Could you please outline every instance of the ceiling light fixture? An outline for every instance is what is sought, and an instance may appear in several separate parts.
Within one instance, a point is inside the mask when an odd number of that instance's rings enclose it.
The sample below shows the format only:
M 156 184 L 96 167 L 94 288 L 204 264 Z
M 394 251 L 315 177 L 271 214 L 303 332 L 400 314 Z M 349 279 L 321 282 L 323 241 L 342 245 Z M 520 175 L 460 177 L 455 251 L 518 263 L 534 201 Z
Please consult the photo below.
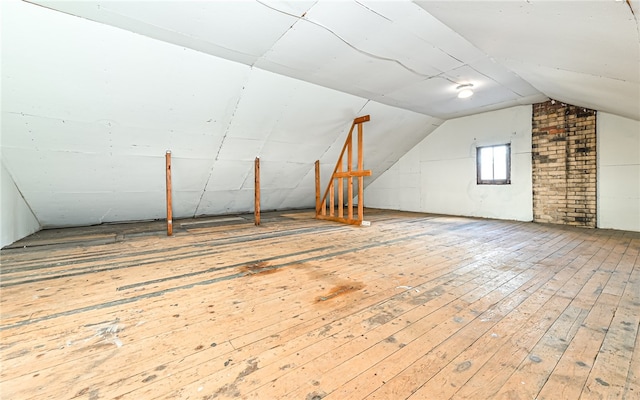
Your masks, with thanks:
M 462 84 L 457 87 L 458 93 L 457 97 L 460 98 L 466 98 L 471 97 L 474 93 L 472 89 L 473 88 L 473 84 Z

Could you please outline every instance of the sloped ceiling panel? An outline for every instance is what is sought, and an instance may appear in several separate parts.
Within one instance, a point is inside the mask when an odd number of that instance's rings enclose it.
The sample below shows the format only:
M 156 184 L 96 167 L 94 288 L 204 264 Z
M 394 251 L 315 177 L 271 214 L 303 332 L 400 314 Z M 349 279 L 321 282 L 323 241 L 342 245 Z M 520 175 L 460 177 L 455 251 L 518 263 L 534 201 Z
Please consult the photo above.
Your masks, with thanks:
M 158 218 L 164 214 L 164 152 L 170 148 L 188 171 L 175 170 L 175 183 L 178 190 L 192 190 L 196 198 L 200 197 L 202 189 L 250 73 L 249 67 L 103 25 L 22 3 L 4 4 L 3 13 L 11 12 L 11 18 L 3 18 L 2 97 L 2 154 L 4 162 L 43 226 L 79 225 L 117 220 Z M 179 215 L 193 210 L 179 210 Z
M 34 3 L 186 47 L 386 104 L 441 118 L 449 118 L 536 101 L 545 101 L 547 97 L 501 64 L 493 63 L 487 55 L 411 1 L 288 1 L 126 2 L 95 1 L 69 2 L 37 0 Z M 457 101 L 455 87 L 463 83 L 473 83 L 479 91 L 486 91 L 485 95 L 472 102 Z M 416 86 L 425 87 L 431 91 L 408 95 Z M 495 96 L 488 92 L 498 86 L 502 95 Z M 472 70 L 468 75 L 459 72 Z
M 354 117 L 371 113 L 375 118 L 365 128 L 365 168 L 374 169 L 375 176 L 384 171 L 409 148 L 434 130 L 442 120 L 375 102 L 291 78 L 254 68 L 243 89 L 243 94 L 238 103 L 227 133 L 221 145 L 195 215 L 228 213 L 252 209 L 254 184 L 253 165 L 255 157 L 259 157 L 261 166 L 261 200 L 263 209 L 301 208 L 313 206 L 315 199 L 314 190 L 315 160 L 320 159 L 322 167 L 323 186 L 330 175 L 341 150 Z M 237 197 L 230 195 L 232 190 L 238 193 Z
M 640 118 L 640 72 L 637 67 L 640 60 L 639 0 L 590 2 L 533 0 L 521 1 L 317 1 L 289 2 L 285 1 L 119 2 L 90 1 L 74 2 L 35 0 L 37 4 L 132 31 L 137 33 L 345 92 L 368 99 L 445 119 L 546 100 L 548 96 L 578 105 L 602 110 L 636 119 Z M 455 87 L 463 83 L 474 83 L 478 96 L 471 101 L 457 101 Z
M 213 159 L 213 166 L 202 193 L 195 215 L 222 214 L 253 209 L 254 177 L 254 159 L 259 156 L 261 163 L 261 200 L 263 209 L 278 209 L 288 194 L 299 186 L 303 177 L 314 168 L 314 161 L 321 157 L 343 132 L 345 128 L 366 103 L 364 99 L 255 68 L 252 68 L 250 76 L 243 88 L 225 135 Z M 305 204 L 314 202 L 314 182 L 300 188 L 308 199 Z
M 533 85 L 536 89 L 557 100 L 598 110 L 606 111 L 638 120 L 640 119 L 640 29 L 638 21 L 640 10 L 639 1 L 551 1 L 531 0 L 514 2 L 480 2 L 466 1 L 446 2 L 416 1 L 419 5 L 480 49 Z
M 303 15 L 314 2 L 306 1 L 284 2 L 274 2 L 285 13 L 275 13 L 263 4 L 249 1 L 60 1 L 37 0 L 32 3 L 117 27 L 159 40 L 246 64 L 251 65 L 279 39 L 297 20 L 296 16 Z
M 441 118 L 448 118 L 505 107 L 523 102 L 542 101 L 547 98 L 526 82 L 501 65 L 490 62 L 488 57 L 412 2 L 345 2 L 318 2 L 254 64 L 258 67 L 350 93 L 386 104 Z M 473 83 L 484 96 L 463 102 L 456 98 L 456 87 L 463 83 Z M 491 89 L 496 87 L 502 92 L 495 96 Z M 423 92 L 416 88 L 428 89 Z
M 365 139 L 370 152 L 365 165 L 377 174 L 387 168 L 409 147 L 432 131 L 441 120 L 266 71 L 40 7 L 18 2 L 9 4 L 11 17 L 3 19 L 2 158 L 41 224 L 46 227 L 94 224 L 104 222 L 164 218 L 165 209 L 165 151 L 171 150 L 175 218 L 248 211 L 253 207 L 253 162 L 256 155 L 262 160 L 262 209 L 274 209 L 312 206 L 314 201 L 314 161 L 321 158 L 326 169 L 332 169 L 353 118 L 367 113 L 376 114 L 366 128 Z M 33 35 L 36 28 L 47 35 Z

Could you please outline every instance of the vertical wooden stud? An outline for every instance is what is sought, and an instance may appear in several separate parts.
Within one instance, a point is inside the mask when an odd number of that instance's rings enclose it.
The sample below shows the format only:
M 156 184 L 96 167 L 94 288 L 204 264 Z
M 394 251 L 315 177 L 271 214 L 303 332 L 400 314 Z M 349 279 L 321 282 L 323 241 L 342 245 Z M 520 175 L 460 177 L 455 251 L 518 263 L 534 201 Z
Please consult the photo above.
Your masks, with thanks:
M 349 176 L 347 179 L 348 204 L 348 208 L 347 212 L 349 221 L 353 219 L 353 177 Z M 353 160 L 353 138 L 350 134 L 348 138 L 347 153 L 347 170 L 350 174 L 352 172 Z
M 260 225 L 260 162 L 259 157 L 256 156 L 254 164 L 255 174 L 254 172 L 255 178 L 255 184 L 254 188 L 255 194 L 255 205 L 254 210 L 255 224 L 256 226 Z
M 167 150 L 165 155 L 166 167 L 166 194 L 167 216 L 167 235 L 171 237 L 173 232 L 172 221 L 172 192 L 171 169 L 171 150 Z
M 315 192 L 316 215 L 317 217 L 320 213 L 320 180 L 320 164 L 319 160 L 315 160 Z
M 363 128 L 362 123 L 358 123 L 358 171 L 363 171 Z M 364 217 L 363 216 L 363 184 L 364 178 L 361 174 L 358 177 L 358 220 L 362 221 Z
M 335 202 L 335 195 L 334 191 L 335 181 L 333 178 L 329 188 L 329 214 L 330 216 L 334 216 Z
M 358 161 L 357 159 L 358 167 L 358 171 L 362 171 L 364 169 L 363 166 L 363 127 L 361 122 L 359 125 L 358 123 Z
M 344 216 L 344 188 L 343 184 L 344 178 L 340 177 L 338 180 L 338 218 L 343 218 Z M 341 159 L 336 172 L 341 173 L 343 169 L 342 163 L 343 163 Z

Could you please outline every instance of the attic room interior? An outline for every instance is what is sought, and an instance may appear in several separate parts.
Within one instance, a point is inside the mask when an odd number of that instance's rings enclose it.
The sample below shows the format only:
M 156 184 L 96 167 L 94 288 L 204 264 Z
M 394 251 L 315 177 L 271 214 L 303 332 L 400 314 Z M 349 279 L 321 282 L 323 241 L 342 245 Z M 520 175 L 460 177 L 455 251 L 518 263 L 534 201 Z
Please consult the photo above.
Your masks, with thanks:
M 1 42 L 0 398 L 20 399 L 639 399 L 640 391 L 640 0 L 558 1 L 528 0 L 494 1 L 345 0 L 282 1 L 86 1 L 10 0 L 0 2 Z

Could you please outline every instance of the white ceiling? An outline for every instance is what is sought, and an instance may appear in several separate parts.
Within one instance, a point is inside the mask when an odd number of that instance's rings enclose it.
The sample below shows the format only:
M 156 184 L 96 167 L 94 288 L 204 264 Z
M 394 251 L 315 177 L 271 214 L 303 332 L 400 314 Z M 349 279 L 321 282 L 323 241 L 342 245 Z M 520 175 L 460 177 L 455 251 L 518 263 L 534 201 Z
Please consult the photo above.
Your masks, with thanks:
M 640 43 L 637 18 L 630 7 L 640 14 L 637 0 L 631 2 L 610 0 L 586 1 L 515 0 L 507 1 L 346 1 L 164 1 L 84 1 L 80 2 L 35 0 L 34 3 L 196 50 L 390 105 L 444 119 L 544 100 L 548 97 L 640 120 Z M 455 86 L 471 82 L 477 87 L 476 96 L 463 102 L 455 98 Z
M 640 0 L 619 1 L 615 0 L 571 1 L 526 0 L 527 1 L 477 2 L 443 2 L 417 1 L 422 8 L 454 30 L 501 65 L 509 69 L 545 95 L 567 103 L 615 114 L 640 120 L 640 29 L 638 21 L 640 17 Z
M 164 151 L 171 148 L 174 158 L 174 213 L 177 217 L 251 210 L 253 195 L 253 157 L 262 157 L 263 209 L 305 207 L 313 205 L 313 161 L 321 159 L 324 178 L 331 170 L 353 117 L 371 113 L 371 122 L 365 124 L 365 167 L 373 170 L 372 181 L 446 119 L 552 99 L 640 120 L 640 39 L 638 2 L 607 0 L 589 2 L 521 0 L 495 2 L 425 1 L 29 1 L 2 1 L 2 161 L 43 227 L 163 217 L 164 202 Z M 456 98 L 456 85 L 472 82 L 476 92 L 469 100 Z

